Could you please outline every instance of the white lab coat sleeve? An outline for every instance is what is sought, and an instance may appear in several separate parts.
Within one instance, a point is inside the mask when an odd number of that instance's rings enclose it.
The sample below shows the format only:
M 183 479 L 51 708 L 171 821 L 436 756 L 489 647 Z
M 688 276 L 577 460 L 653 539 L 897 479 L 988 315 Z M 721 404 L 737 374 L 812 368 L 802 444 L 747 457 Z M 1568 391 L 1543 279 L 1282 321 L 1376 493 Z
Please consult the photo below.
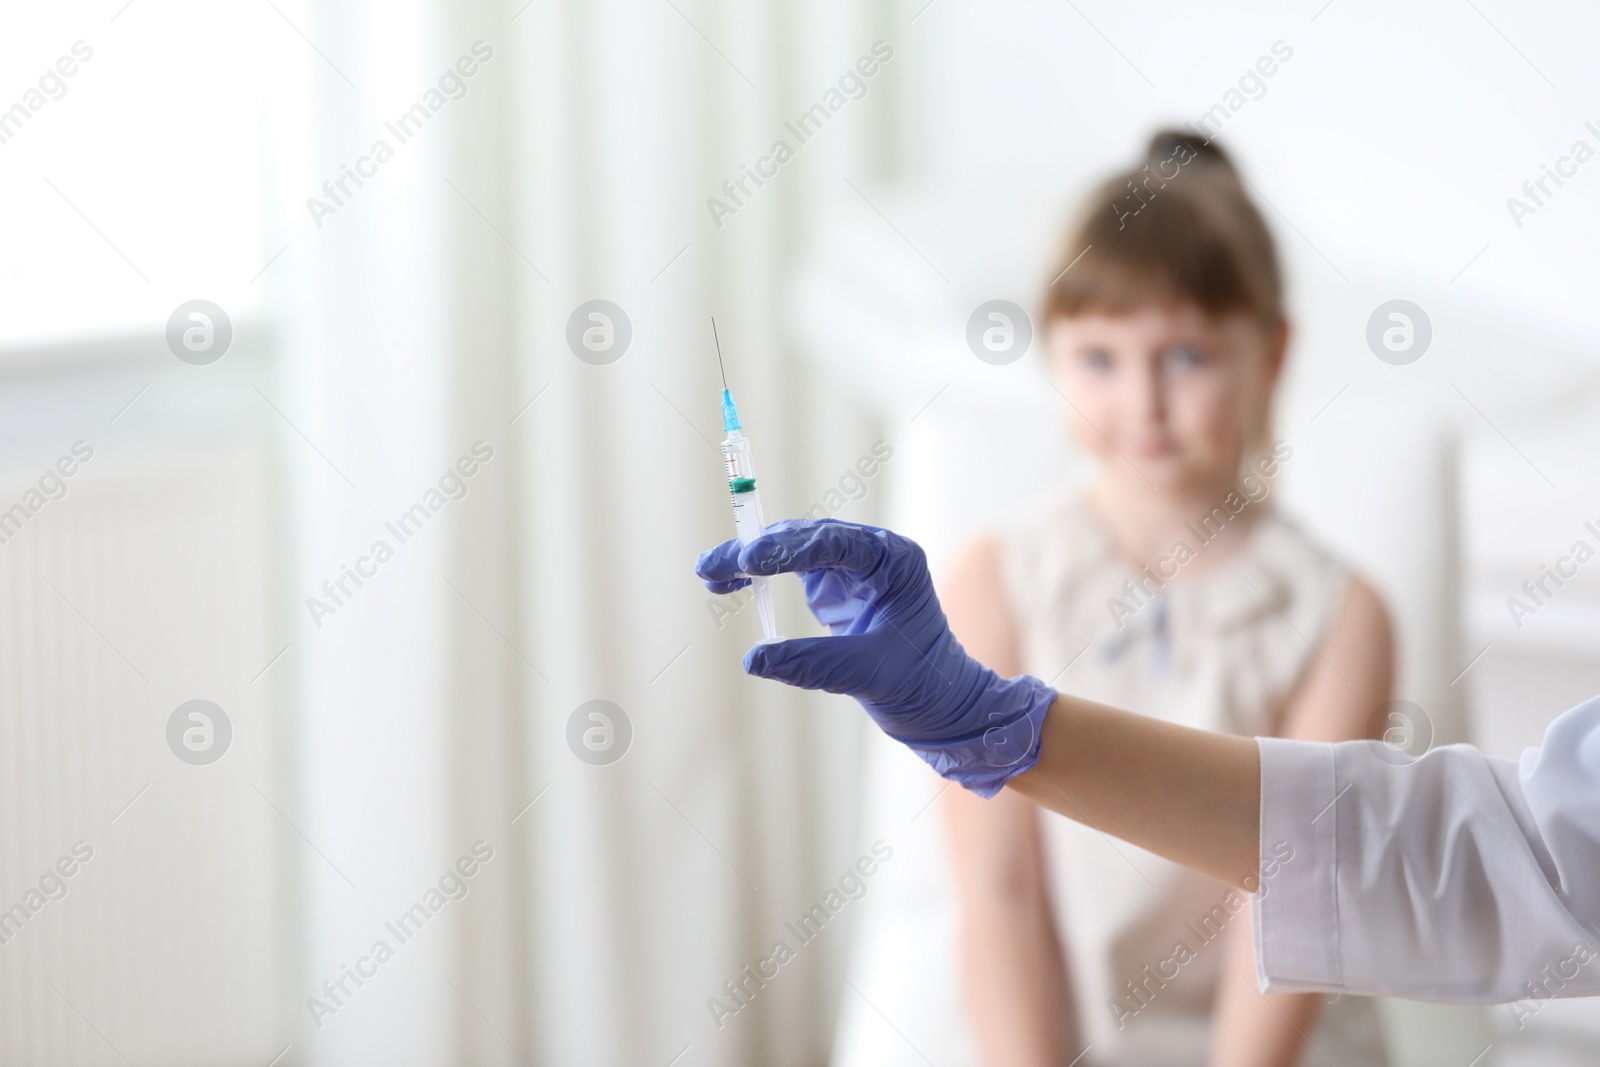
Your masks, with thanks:
M 1346 991 L 1471 1004 L 1600 994 L 1600 700 L 1599 696 L 1563 714 L 1549 728 L 1542 748 L 1525 750 L 1520 762 L 1492 759 L 1465 745 L 1442 746 L 1411 762 L 1396 749 L 1371 740 L 1328 744 L 1261 738 L 1260 882 L 1252 904 L 1258 982 L 1264 992 Z

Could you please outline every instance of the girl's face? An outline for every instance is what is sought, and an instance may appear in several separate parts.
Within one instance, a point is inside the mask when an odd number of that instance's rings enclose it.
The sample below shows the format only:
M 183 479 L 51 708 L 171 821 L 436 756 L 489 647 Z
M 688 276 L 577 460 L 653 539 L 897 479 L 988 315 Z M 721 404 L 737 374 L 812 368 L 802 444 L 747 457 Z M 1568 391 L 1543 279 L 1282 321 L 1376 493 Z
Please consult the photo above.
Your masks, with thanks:
M 1287 325 L 1268 328 L 1246 315 L 1212 318 L 1195 305 L 1186 303 L 1172 306 L 1154 305 L 1126 315 L 1088 314 L 1054 320 L 1047 333 L 1053 377 L 1069 402 L 1069 417 L 1077 443 L 1102 460 L 1106 474 L 1136 488 L 1176 492 L 1212 490 L 1236 479 L 1244 450 L 1262 431 L 1287 342 Z

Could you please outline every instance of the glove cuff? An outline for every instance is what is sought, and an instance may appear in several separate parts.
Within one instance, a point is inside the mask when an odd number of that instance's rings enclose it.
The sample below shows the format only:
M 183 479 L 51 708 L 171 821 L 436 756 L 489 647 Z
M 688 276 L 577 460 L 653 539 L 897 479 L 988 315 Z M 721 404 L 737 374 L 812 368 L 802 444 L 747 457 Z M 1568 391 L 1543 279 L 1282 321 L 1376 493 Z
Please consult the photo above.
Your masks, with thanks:
M 1058 695 L 1055 689 L 1037 678 L 1026 674 L 1003 680 L 991 671 L 979 706 L 985 707 L 988 721 L 972 734 L 946 741 L 909 741 L 905 742 L 940 775 L 985 798 L 993 797 L 1010 779 L 1032 768 L 1039 759 L 1043 719 Z

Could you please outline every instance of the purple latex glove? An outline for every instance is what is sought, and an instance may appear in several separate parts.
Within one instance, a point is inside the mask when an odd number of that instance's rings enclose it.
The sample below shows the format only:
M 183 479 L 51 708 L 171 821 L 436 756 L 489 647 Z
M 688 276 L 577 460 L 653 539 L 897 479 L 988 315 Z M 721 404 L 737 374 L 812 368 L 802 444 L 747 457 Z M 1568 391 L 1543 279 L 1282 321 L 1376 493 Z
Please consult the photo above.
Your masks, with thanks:
M 779 521 L 745 548 L 731 539 L 701 555 L 695 569 L 714 593 L 730 593 L 748 584 L 748 575 L 798 574 L 811 611 L 834 635 L 757 644 L 743 658 L 746 672 L 804 688 L 853 695 L 885 733 L 910 747 L 940 774 L 988 798 L 1011 778 L 1037 763 L 1043 718 L 1057 693 L 1032 675 L 1003 679 L 967 654 L 951 632 L 936 597 L 923 550 L 914 542 L 889 530 L 828 519 Z

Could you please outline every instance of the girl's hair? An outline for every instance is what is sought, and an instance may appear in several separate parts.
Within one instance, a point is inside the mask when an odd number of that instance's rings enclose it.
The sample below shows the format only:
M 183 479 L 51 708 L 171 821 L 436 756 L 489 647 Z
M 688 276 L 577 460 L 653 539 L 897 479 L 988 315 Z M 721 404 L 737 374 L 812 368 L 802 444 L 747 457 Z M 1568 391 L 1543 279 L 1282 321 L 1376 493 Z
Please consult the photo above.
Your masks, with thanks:
M 1220 146 L 1182 132 L 1165 129 L 1153 135 L 1141 164 L 1106 180 L 1087 197 L 1053 268 L 1044 301 L 1042 322 L 1089 312 L 1124 313 L 1152 303 L 1191 302 L 1213 316 L 1242 312 L 1270 326 L 1283 318 L 1283 287 L 1275 245 L 1262 217 L 1249 198 L 1240 175 Z

